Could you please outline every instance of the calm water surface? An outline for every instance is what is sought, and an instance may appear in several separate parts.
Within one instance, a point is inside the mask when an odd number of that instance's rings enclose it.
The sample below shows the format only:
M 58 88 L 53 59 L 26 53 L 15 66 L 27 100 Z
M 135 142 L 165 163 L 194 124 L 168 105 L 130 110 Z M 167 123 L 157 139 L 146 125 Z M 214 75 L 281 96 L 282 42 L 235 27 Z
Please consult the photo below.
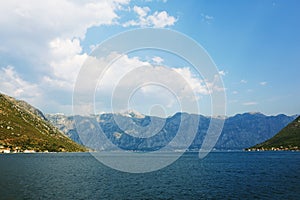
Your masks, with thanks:
M 199 160 L 196 153 L 186 153 L 181 158 L 171 165 L 159 171 L 141 174 L 133 174 L 116 171 L 107 167 L 100 163 L 88 153 L 65 153 L 43 154 L 0 154 L 0 199 L 300 199 L 300 152 L 215 152 L 209 154 L 205 159 Z

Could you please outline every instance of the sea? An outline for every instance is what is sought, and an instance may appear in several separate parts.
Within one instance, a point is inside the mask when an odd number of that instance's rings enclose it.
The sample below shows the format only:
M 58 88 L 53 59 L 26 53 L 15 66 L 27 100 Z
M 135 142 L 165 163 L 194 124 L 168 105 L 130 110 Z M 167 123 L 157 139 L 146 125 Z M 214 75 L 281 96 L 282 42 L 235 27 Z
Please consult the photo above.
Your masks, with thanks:
M 197 152 L 189 152 L 185 153 L 171 165 L 156 171 L 145 173 L 132 173 L 122 172 L 111 168 L 101 163 L 89 153 L 47 153 L 25 154 L 0 154 L 0 199 L 100 199 L 223 199 L 300 199 L 300 152 L 211 152 L 204 159 L 199 159 Z M 126 162 L 126 155 L 123 160 Z M 112 154 L 111 159 L 115 159 Z

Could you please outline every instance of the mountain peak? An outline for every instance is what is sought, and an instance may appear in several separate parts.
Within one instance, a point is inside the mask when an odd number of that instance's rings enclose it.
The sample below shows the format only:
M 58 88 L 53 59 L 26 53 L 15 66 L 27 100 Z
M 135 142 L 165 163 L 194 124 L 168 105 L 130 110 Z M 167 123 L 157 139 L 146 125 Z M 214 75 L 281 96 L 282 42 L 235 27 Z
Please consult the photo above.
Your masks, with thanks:
M 119 114 L 126 117 L 135 118 L 145 118 L 145 115 L 144 115 L 137 111 L 132 109 L 122 112 L 117 114 Z
M 263 113 L 255 111 L 251 112 L 246 113 L 248 114 L 253 115 L 265 115 Z

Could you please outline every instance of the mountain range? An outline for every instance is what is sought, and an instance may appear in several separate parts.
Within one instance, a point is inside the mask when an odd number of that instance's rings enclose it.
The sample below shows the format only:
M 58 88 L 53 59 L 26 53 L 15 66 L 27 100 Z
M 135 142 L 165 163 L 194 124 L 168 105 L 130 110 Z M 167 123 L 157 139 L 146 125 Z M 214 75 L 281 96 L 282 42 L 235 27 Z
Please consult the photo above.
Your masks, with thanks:
M 182 113 L 177 113 L 166 118 L 162 118 L 153 116 L 147 116 L 134 111 L 130 111 L 123 113 L 106 113 L 97 115 L 85 116 L 68 116 L 61 114 L 48 114 L 44 115 L 41 111 L 35 108 L 24 101 L 20 101 L 6 95 L 0 93 L 0 150 L 9 148 L 10 150 L 17 151 L 31 150 L 38 151 L 87 151 L 83 145 L 96 150 L 115 150 L 116 147 L 124 150 L 137 151 L 154 151 L 168 146 L 168 150 L 183 150 L 188 143 L 188 150 L 199 150 L 204 143 L 211 120 L 224 122 L 224 126 L 220 135 L 214 147 L 215 150 L 240 150 L 251 147 L 257 144 L 271 146 L 275 147 L 275 143 L 283 147 L 286 144 L 294 146 L 299 144 L 294 144 L 293 141 L 299 142 L 299 135 L 294 134 L 299 129 L 299 118 L 289 125 L 297 116 L 287 116 L 282 114 L 275 116 L 267 116 L 261 113 L 248 113 L 240 114 L 230 117 L 219 117 L 213 118 L 201 115 Z M 195 136 L 191 134 L 194 130 Z M 283 129 L 286 125 L 287 129 Z M 281 130 L 280 134 L 276 134 Z
M 101 143 L 100 150 L 111 150 L 112 145 L 125 150 L 151 151 L 160 149 L 169 144 L 170 150 L 182 149 L 182 142 L 185 143 L 189 136 L 187 134 L 191 128 L 197 122 L 197 132 L 188 150 L 199 150 L 205 138 L 211 119 L 212 118 L 201 115 L 182 113 L 177 113 L 172 116 L 166 118 L 162 118 L 142 115 L 137 112 L 128 112 L 124 113 L 109 113 L 87 116 L 67 116 L 60 114 L 56 114 L 46 115 L 46 118 L 69 137 L 77 143 L 86 145 L 91 148 L 99 148 L 99 137 L 102 137 L 100 143 Z M 214 148 L 216 150 L 241 150 L 263 142 L 271 138 L 283 128 L 297 117 L 295 116 L 287 116 L 283 114 L 275 116 L 267 116 L 261 113 L 246 113 L 220 119 L 225 120 L 223 129 L 219 138 Z M 179 129 L 185 131 L 174 143 L 174 139 Z M 99 132 L 103 132 L 104 136 L 99 135 Z M 184 122 L 181 127 L 181 122 Z

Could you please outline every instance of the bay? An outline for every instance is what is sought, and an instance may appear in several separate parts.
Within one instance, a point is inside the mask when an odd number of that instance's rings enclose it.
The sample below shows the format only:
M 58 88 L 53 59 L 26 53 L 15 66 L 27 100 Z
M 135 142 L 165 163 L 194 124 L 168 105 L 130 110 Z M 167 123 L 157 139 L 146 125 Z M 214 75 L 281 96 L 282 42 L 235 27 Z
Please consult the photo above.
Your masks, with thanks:
M 0 154 L 0 199 L 300 199 L 300 152 L 213 152 L 203 159 L 199 159 L 197 153 L 187 152 L 171 165 L 160 170 L 147 173 L 136 174 L 121 172 L 110 168 L 100 163 L 90 153 L 59 153 L 37 154 Z M 115 159 L 112 154 L 111 159 Z M 123 161 L 126 162 L 126 156 Z

